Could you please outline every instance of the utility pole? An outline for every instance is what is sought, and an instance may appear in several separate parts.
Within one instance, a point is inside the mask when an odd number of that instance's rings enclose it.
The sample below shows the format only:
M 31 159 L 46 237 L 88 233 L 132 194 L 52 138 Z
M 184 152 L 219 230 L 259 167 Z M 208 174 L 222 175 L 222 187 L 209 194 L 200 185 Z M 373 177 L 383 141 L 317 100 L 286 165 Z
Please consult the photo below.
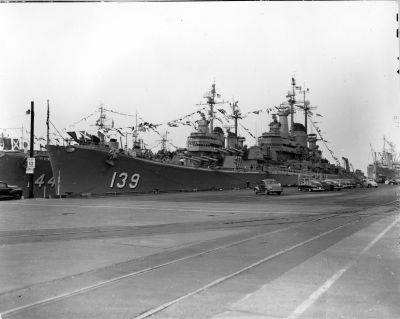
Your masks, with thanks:
M 31 122 L 30 127 L 30 158 L 34 158 L 34 103 L 35 102 L 31 101 L 30 118 Z M 29 198 L 33 198 L 34 196 L 34 169 L 29 175 Z
M 49 115 L 50 117 L 49 108 L 49 100 L 47 100 L 47 118 L 46 122 L 47 128 L 47 145 L 51 144 L 50 143 L 49 130 Z

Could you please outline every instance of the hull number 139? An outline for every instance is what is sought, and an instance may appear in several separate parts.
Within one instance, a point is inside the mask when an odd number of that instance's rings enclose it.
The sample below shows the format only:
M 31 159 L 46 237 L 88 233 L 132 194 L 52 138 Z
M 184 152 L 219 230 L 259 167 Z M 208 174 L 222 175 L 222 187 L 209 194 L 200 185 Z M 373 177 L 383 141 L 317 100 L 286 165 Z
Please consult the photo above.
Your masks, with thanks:
M 128 185 L 130 189 L 134 189 L 137 187 L 140 177 L 140 175 L 136 173 L 131 176 L 129 182 L 128 179 L 129 175 L 125 172 L 122 172 L 118 174 L 118 172 L 114 172 L 111 179 L 110 188 L 114 188 L 114 185 L 119 188 L 121 189 L 125 187 L 128 183 Z

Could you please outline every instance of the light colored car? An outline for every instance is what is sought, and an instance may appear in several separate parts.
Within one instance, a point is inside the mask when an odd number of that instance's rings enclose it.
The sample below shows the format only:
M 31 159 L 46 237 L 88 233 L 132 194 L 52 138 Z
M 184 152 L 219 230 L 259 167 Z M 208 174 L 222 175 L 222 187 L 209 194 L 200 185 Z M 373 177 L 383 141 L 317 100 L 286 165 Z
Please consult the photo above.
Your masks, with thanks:
M 283 189 L 280 183 L 273 179 L 265 179 L 261 181 L 261 183 L 254 187 L 254 192 L 257 194 L 266 194 L 268 195 L 272 193 L 275 193 L 279 195 L 283 192 Z
M 361 185 L 364 187 L 370 188 L 373 187 L 377 188 L 378 186 L 377 182 L 375 180 L 371 179 L 365 179 L 361 181 Z

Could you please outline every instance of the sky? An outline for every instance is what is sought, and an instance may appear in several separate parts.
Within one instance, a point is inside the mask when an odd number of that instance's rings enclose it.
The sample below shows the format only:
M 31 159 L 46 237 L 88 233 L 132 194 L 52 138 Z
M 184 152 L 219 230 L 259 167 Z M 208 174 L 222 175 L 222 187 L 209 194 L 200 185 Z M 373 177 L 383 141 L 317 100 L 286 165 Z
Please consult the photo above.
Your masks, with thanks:
M 15 137 L 21 137 L 21 126 L 29 130 L 29 116 L 25 114 L 32 100 L 35 104 L 35 136 L 46 136 L 46 108 L 49 99 L 51 121 L 60 133 L 70 130 L 93 130 L 97 113 L 87 118 L 102 105 L 111 110 L 131 116 L 108 113 L 107 117 L 114 120 L 115 127 L 135 126 L 135 114 L 144 121 L 157 124 L 179 119 L 200 109 L 205 101 L 203 97 L 214 82 L 224 104 L 218 106 L 229 110 L 229 103 L 236 99 L 242 113 L 248 115 L 239 122 L 256 137 L 267 131 L 272 116 L 264 111 L 257 116 L 252 111 L 276 107 L 285 101 L 293 76 L 299 85 L 310 90 L 306 98 L 315 107 L 313 120 L 320 129 L 327 144 L 337 158 L 347 157 L 354 167 L 365 171 L 372 159 L 371 150 L 380 151 L 383 145 L 383 136 L 395 144 L 400 152 L 400 127 L 395 122 L 395 116 L 400 116 L 400 89 L 398 70 L 399 41 L 396 37 L 398 4 L 394 1 L 280 2 L 239 2 L 147 3 L 139 2 L 121 3 L 0 3 L 0 133 Z M 168 139 L 173 145 L 185 147 L 187 135 L 194 129 L 188 126 L 171 127 L 159 126 L 158 131 L 163 134 L 168 130 Z M 147 146 L 156 151 L 160 146 L 160 136 L 153 132 L 140 134 Z M 246 138 L 246 145 L 251 146 L 257 142 L 241 125 L 238 132 Z M 320 144 L 324 156 L 333 163 L 332 157 L 324 145 Z M 295 116 L 295 121 L 303 123 L 305 115 L 299 110 Z M 51 134 L 57 134 L 56 130 L 51 126 Z M 193 122 L 200 118 L 190 117 Z

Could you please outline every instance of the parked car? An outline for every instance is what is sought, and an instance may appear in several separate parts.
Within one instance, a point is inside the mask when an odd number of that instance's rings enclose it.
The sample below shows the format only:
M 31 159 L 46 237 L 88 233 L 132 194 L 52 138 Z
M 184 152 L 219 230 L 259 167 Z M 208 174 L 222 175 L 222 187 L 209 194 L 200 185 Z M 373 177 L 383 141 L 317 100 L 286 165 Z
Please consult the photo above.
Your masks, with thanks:
M 400 185 L 400 178 L 393 178 L 395 179 L 390 179 L 388 182 L 388 184 L 395 185 Z
M 326 191 L 332 191 L 334 190 L 334 186 L 330 183 L 323 180 L 321 181 L 322 180 L 317 181 L 320 183 L 322 188 Z
M 254 190 L 255 194 L 266 194 L 268 195 L 272 193 L 275 193 L 279 195 L 283 192 L 283 189 L 280 183 L 273 179 L 263 179 L 258 185 L 254 187 Z
M 301 191 L 323 191 L 325 190 L 323 186 L 319 181 L 313 180 L 306 180 L 308 181 L 304 181 L 304 183 L 298 185 L 298 189 Z
M 366 187 L 369 188 L 373 187 L 377 188 L 378 186 L 377 182 L 372 179 L 366 179 L 362 180 L 362 187 Z
M 340 180 L 336 180 L 346 189 L 356 188 L 356 183 L 349 179 L 338 179 Z
M 341 184 L 341 183 L 335 180 L 327 179 L 323 181 L 325 183 L 330 185 L 331 189 L 329 190 L 335 190 L 339 191 L 344 188 Z
M 11 186 L 9 185 L 5 182 L 0 181 L 0 199 L 19 199 L 22 197 L 23 191 L 22 189 L 17 186 Z

